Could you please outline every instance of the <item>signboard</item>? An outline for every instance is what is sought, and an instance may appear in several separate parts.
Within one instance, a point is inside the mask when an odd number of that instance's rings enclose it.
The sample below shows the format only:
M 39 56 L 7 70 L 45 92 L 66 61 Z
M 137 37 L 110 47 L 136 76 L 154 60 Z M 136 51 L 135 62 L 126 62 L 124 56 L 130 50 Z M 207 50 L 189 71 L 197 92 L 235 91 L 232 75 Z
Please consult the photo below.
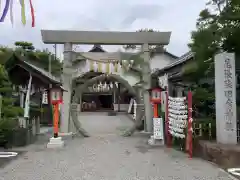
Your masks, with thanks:
M 236 87 L 235 64 L 235 55 L 232 53 L 220 53 L 222 54 L 217 54 L 215 57 L 215 81 L 216 113 L 216 121 L 217 141 L 218 143 L 227 144 L 237 144 L 236 119 Z
M 163 134 L 163 119 L 161 118 L 153 118 L 154 130 L 154 139 L 158 140 L 162 140 L 164 139 Z
M 42 95 L 42 104 L 48 104 L 48 92 L 45 90 Z

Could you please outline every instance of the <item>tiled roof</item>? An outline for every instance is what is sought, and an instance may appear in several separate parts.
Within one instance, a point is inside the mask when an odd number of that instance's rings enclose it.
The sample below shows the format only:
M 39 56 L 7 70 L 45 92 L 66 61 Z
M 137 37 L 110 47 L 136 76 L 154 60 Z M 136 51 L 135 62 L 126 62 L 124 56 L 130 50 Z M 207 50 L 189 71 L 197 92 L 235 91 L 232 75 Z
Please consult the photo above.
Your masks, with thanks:
M 105 52 L 105 51 L 102 47 L 102 46 L 98 44 L 94 44 L 94 45 L 91 49 L 91 50 L 88 51 L 90 52 Z
M 169 68 L 180 64 L 185 62 L 194 57 L 194 53 L 190 51 L 190 52 L 187 53 L 180 57 L 173 63 L 166 67 L 170 67 Z
M 54 76 L 48 72 L 43 69 L 36 66 L 26 61 L 22 61 L 25 63 L 29 66 L 31 67 L 40 73 L 44 76 L 45 76 L 53 81 L 58 82 L 56 83 L 61 83 L 60 78 L 58 78 Z
M 54 76 L 45 70 L 36 66 L 37 65 L 34 65 L 31 63 L 25 60 L 23 56 L 22 56 L 18 54 L 14 53 L 11 55 L 20 62 L 31 68 L 36 71 L 43 76 L 44 76 L 51 81 L 58 84 L 61 84 L 61 82 L 60 78 L 59 78 L 55 76 Z M 6 62 L 5 66 L 7 64 Z M 17 65 L 16 63 L 15 65 Z
M 190 52 L 185 53 L 185 54 L 180 57 L 174 62 L 167 66 L 161 69 L 156 68 L 152 70 L 152 73 L 156 73 L 158 71 L 162 71 L 167 70 L 171 68 L 181 64 L 189 60 L 194 57 L 194 53 L 190 51 Z

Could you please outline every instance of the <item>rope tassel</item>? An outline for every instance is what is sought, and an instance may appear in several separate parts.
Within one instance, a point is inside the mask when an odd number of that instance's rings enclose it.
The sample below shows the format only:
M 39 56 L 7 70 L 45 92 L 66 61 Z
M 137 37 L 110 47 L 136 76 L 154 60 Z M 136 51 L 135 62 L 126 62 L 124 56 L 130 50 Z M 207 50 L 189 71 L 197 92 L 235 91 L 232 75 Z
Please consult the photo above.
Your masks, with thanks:
M 31 12 L 32 22 L 32 27 L 35 27 L 35 21 L 34 8 L 32 2 L 32 0 L 29 0 Z
M 5 6 L 3 12 L 3 13 L 0 19 L 0 22 L 4 22 L 4 20 L 8 12 L 10 3 L 10 0 L 6 0 Z
M 13 27 L 13 20 L 14 22 L 13 13 L 13 0 L 10 0 L 10 20 Z
M 0 22 L 4 22 L 5 19 L 10 8 L 10 20 L 12 25 L 14 24 L 14 20 L 13 11 L 14 0 L 5 0 L 5 6 L 4 6 L 2 15 L 0 17 Z M 21 20 L 23 25 L 25 26 L 26 24 L 26 13 L 25 4 L 25 0 L 19 0 L 21 7 Z M 31 15 L 32 21 L 31 26 L 34 27 L 35 27 L 35 17 L 34 10 L 35 12 L 33 5 L 32 0 L 29 0 Z M 1 10 L 2 2 L 4 1 L 0 0 L 0 12 Z
M 20 0 L 21 8 L 21 17 L 22 23 L 25 27 L 26 24 L 26 20 L 25 11 L 25 4 L 24 0 Z

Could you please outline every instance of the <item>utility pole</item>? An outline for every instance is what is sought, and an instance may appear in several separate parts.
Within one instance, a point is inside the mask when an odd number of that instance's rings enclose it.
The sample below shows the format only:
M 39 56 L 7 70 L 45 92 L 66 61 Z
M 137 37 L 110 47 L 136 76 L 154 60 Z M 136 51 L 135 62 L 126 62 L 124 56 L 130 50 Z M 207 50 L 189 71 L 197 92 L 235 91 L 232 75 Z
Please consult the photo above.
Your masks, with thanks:
M 55 60 L 57 60 L 57 44 L 54 45 L 55 55 Z
M 47 48 L 48 58 L 48 62 L 49 60 L 48 65 L 48 71 L 50 75 L 51 73 L 51 54 Z

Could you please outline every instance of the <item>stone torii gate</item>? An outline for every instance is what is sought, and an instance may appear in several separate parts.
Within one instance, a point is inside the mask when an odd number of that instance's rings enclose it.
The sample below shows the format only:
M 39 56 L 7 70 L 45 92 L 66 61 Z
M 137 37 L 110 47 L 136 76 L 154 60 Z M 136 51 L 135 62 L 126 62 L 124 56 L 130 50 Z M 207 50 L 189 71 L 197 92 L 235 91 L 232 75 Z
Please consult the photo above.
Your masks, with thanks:
M 70 110 L 71 100 L 71 95 L 73 90 L 73 86 L 75 77 L 73 75 L 76 70 L 74 69 L 73 64 L 77 57 L 77 53 L 72 50 L 72 46 L 75 44 L 91 44 L 114 45 L 141 45 L 144 53 L 144 57 L 143 74 L 142 78 L 144 82 L 143 87 L 144 91 L 143 92 L 145 111 L 147 127 L 147 132 L 152 132 L 153 125 L 152 118 L 152 108 L 150 104 L 149 99 L 150 99 L 148 90 L 151 88 L 151 78 L 150 74 L 151 72 L 149 64 L 150 57 L 149 50 L 149 45 L 165 45 L 169 44 L 171 32 L 120 32 L 108 31 L 110 32 L 102 31 L 81 31 L 47 30 L 42 30 L 41 33 L 43 42 L 47 44 L 64 44 L 64 56 L 63 65 L 62 82 L 64 87 L 67 91 L 63 95 L 63 106 L 61 114 L 61 132 L 65 133 L 73 131 L 73 126 L 77 127 L 78 131 L 84 135 L 83 128 L 82 130 L 78 121 L 77 114 L 73 112 L 73 105 Z M 118 75 L 114 74 L 110 74 L 116 81 L 120 81 L 121 83 L 125 83 L 127 88 L 130 88 L 130 92 L 135 92 L 131 88 L 132 85 L 127 84 L 127 81 Z M 141 120 L 140 116 L 136 121 L 135 127 L 132 128 L 131 131 L 135 130 Z M 93 82 L 94 84 L 93 80 L 89 80 L 92 82 L 87 82 L 82 86 L 85 87 Z M 72 121 L 70 120 L 71 114 L 72 112 Z M 95 79 L 99 79 L 97 76 Z M 122 59 L 117 59 L 120 61 Z

